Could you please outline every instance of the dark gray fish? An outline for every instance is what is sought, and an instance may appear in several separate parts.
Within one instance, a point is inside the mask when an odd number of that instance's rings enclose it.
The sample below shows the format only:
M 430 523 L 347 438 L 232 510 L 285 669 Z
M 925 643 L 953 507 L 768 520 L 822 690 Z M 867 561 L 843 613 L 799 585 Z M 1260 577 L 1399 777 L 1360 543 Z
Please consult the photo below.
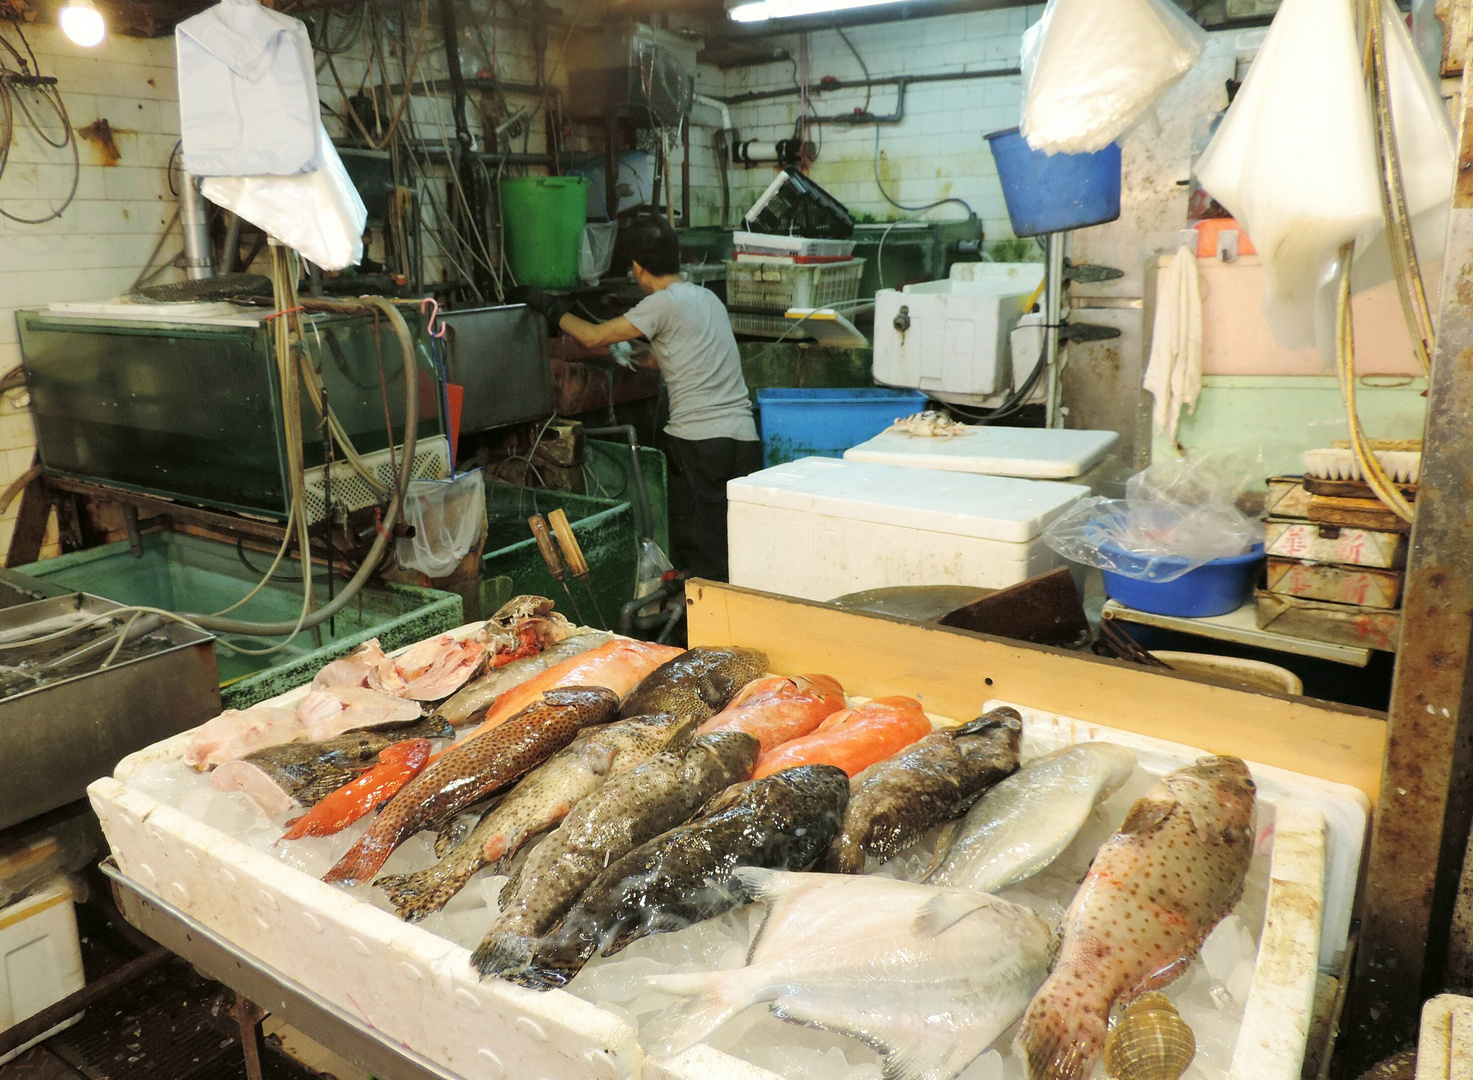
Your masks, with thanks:
M 704 721 L 725 707 L 742 687 L 767 673 L 768 657 L 758 650 L 736 647 L 697 647 L 686 651 L 655 668 L 624 698 L 620 713 L 622 717 L 667 713 L 683 718 L 694 717 L 699 721 Z
M 986 791 L 1018 769 L 1022 729 L 1021 717 L 1014 709 L 1002 707 L 960 727 L 934 732 L 897 754 L 856 774 L 842 832 L 828 854 L 829 871 L 853 874 L 862 873 L 867 853 L 885 861 L 922 836 L 928 829 L 962 815 Z
M 290 798 L 305 807 L 310 807 L 326 795 L 352 780 L 359 772 L 372 766 L 381 751 L 401 739 L 398 732 L 364 731 L 351 732 L 317 743 L 298 742 L 267 747 L 249 754 L 241 761 L 260 770 Z
M 796 767 L 738 785 L 719 795 L 696 820 L 662 834 L 613 863 L 592 882 L 558 929 L 540 941 L 522 970 L 502 976 L 536 989 L 559 988 L 575 977 L 595 951 L 606 957 L 647 935 L 674 931 L 721 914 L 752 899 L 733 873 L 739 866 L 801 871 L 821 859 L 841 826 L 851 787 L 845 771 L 825 764 Z
M 642 765 L 613 777 L 573 807 L 559 827 L 535 847 L 501 894 L 502 913 L 472 957 L 482 975 L 520 972 L 538 938 L 553 928 L 589 884 L 614 860 L 694 815 L 708 799 L 751 775 L 759 749 L 758 740 L 742 732 L 715 732 L 694 737 L 695 719 L 686 719 L 687 730 Z

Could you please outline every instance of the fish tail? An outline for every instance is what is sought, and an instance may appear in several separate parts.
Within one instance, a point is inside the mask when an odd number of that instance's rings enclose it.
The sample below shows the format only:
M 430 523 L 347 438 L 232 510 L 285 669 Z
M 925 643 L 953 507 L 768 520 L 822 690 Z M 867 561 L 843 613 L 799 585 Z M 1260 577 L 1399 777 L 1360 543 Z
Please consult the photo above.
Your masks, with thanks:
M 1024 1057 L 1031 1080 L 1083 1080 L 1090 1075 L 1103 1051 L 1106 1033 L 1108 1010 L 1090 1008 L 1071 993 L 1067 997 L 1055 980 L 1050 979 L 1030 1004 L 1014 1039 L 1014 1049 Z
M 671 1009 L 662 1020 L 658 1036 L 659 1052 L 663 1054 L 677 1054 L 699 1042 L 754 1000 L 741 976 L 745 968 L 736 970 L 650 976 L 644 980 L 649 989 L 690 1000 Z
M 829 873 L 858 874 L 863 871 L 865 860 L 865 853 L 857 838 L 845 831 L 833 841 L 827 856 L 826 868 Z
M 356 885 L 370 882 L 398 845 L 400 838 L 398 830 L 379 830 L 375 827 L 381 822 L 381 817 L 342 857 L 321 879 L 326 882 Z
M 493 928 L 471 955 L 471 963 L 483 977 L 496 975 L 504 978 L 526 967 L 537 945 L 539 939 L 528 935 L 506 930 Z
M 462 860 L 446 860 L 420 872 L 380 877 L 374 883 L 387 894 L 401 918 L 409 922 L 416 922 L 441 909 L 463 888 L 477 870 L 479 866 Z

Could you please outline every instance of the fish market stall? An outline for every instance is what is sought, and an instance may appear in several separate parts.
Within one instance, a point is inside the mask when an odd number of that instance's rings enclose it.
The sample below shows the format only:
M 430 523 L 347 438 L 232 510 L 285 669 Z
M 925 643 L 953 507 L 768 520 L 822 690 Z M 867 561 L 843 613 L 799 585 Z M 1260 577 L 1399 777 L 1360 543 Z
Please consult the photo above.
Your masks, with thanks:
M 1034 1029 L 1049 935 L 1062 916 L 1077 940 L 1089 919 L 1064 914 L 1091 860 L 1136 849 L 1119 826 L 1185 783 L 1218 793 L 1228 847 L 1196 867 L 1237 866 L 1161 1003 L 1146 997 L 1126 1031 L 1185 1022 L 1196 1040 L 1188 1078 L 1294 1077 L 1301 1068 L 1316 977 L 1342 964 L 1366 819 L 1379 768 L 1383 723 L 1372 715 L 1279 696 L 1242 692 L 1015 643 L 697 582 L 690 594 L 692 653 L 573 631 L 441 702 L 432 717 L 378 721 L 378 762 L 341 790 L 378 783 L 443 721 L 463 728 L 455 747 L 405 778 L 381 809 L 329 835 L 310 834 L 338 792 L 312 807 L 282 838 L 287 812 L 268 813 L 220 771 L 248 773 L 325 741 L 259 746 L 258 724 L 186 732 L 132 756 L 90 790 L 116 859 L 126 910 L 188 949 L 213 949 L 207 969 L 290 1017 L 306 1009 L 349 1059 L 390 1075 L 691 1078 L 796 1076 L 1023 1077 L 1011 1032 L 1026 1004 Z M 873 968 L 892 946 L 866 912 L 908 909 L 894 933 L 936 935 L 917 977 L 943 998 L 983 971 L 962 1036 L 947 1044 Z M 908 820 L 891 845 L 853 821 L 881 822 L 887 782 L 907 800 L 928 762 L 961 753 L 970 782 L 945 813 Z M 978 844 L 997 815 L 1047 832 L 1043 869 L 976 885 Z M 486 632 L 478 623 L 416 647 L 429 668 L 423 701 L 451 686 Z M 1032 805 L 1058 761 L 1093 775 L 1089 795 L 1009 819 L 1006 805 Z M 743 963 L 765 913 L 752 964 L 802 958 L 804 972 L 833 971 L 829 990 L 782 975 L 783 995 L 759 989 Z M 305 703 L 359 672 L 342 669 L 265 705 L 280 723 L 322 723 Z M 486 817 L 463 816 L 446 775 L 503 785 L 528 773 Z M 421 664 L 403 653 L 362 658 L 382 687 Z M 342 740 L 363 717 L 349 693 L 319 735 Z M 1234 804 L 1243 766 L 1202 753 L 1244 756 L 1258 793 Z M 974 942 L 997 941 L 998 919 L 1020 927 L 989 960 Z M 793 873 L 816 862 L 864 874 Z M 831 913 L 826 935 L 807 932 L 817 910 Z M 184 758 L 219 760 L 214 774 L 188 769 Z M 562 914 L 536 910 L 556 893 Z M 1115 992 L 1100 979 L 1104 1010 Z M 538 845 L 529 838 L 563 819 Z

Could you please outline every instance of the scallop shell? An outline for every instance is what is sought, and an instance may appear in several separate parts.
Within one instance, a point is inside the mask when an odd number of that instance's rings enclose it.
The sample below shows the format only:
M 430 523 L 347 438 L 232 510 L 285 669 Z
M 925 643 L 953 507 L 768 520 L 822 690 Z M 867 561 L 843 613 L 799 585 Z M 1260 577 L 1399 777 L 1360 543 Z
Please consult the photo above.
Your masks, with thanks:
M 1107 1074 L 1113 1080 L 1178 1080 L 1195 1058 L 1196 1046 L 1193 1032 L 1167 997 L 1159 993 L 1148 993 L 1139 998 L 1126 1009 L 1107 1037 L 1104 1057 Z

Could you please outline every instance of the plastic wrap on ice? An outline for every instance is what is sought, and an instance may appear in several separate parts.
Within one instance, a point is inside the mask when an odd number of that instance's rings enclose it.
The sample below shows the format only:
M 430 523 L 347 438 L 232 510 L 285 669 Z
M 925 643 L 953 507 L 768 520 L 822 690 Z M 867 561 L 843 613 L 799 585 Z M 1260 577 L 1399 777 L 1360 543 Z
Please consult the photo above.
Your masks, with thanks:
M 444 577 L 450 574 L 469 551 L 484 538 L 487 526 L 484 479 L 478 469 L 451 480 L 415 480 L 410 482 L 404 501 L 404 521 L 415 529 L 414 536 L 397 540 L 397 557 L 401 566 L 419 571 L 432 578 Z
M 339 270 L 359 264 L 363 255 L 362 236 L 367 220 L 367 210 L 326 133 L 322 134 L 322 166 L 314 171 L 292 176 L 217 176 L 204 179 L 202 193 L 214 203 L 239 215 L 324 270 Z
M 1198 62 L 1207 34 L 1171 3 L 1160 0 L 1050 0 L 1040 20 L 1023 35 L 1022 65 L 1025 94 L 1020 130 L 1032 148 L 1050 153 L 1089 153 L 1103 149 L 1140 120 L 1159 98 Z
M 1198 460 L 1160 463 L 1129 479 L 1125 499 L 1090 498 L 1081 501 L 1047 527 L 1043 535 L 1044 543 L 1070 560 L 1138 580 L 1169 582 L 1212 560 L 1246 554 L 1264 539 L 1262 523 L 1240 512 L 1234 502 L 1247 481 L 1230 458 L 1208 456 Z
M 1381 219 L 1381 201 L 1372 117 L 1363 77 L 1363 59 L 1350 7 L 1337 0 L 1285 0 L 1234 102 L 1195 170 L 1203 187 L 1243 222 L 1262 258 L 1267 282 L 1263 312 L 1281 346 L 1292 349 L 1319 345 L 1326 354 L 1333 352 L 1335 295 L 1341 246 L 1354 239 L 1367 258 L 1359 261 L 1352 286 L 1363 289 L 1389 277 Z M 1385 20 L 1392 113 L 1400 142 L 1409 212 L 1415 217 L 1420 254 L 1427 263 L 1439 259 L 1445 240 L 1447 206 L 1454 176 L 1452 134 L 1437 91 L 1418 62 L 1404 27 L 1390 10 Z

